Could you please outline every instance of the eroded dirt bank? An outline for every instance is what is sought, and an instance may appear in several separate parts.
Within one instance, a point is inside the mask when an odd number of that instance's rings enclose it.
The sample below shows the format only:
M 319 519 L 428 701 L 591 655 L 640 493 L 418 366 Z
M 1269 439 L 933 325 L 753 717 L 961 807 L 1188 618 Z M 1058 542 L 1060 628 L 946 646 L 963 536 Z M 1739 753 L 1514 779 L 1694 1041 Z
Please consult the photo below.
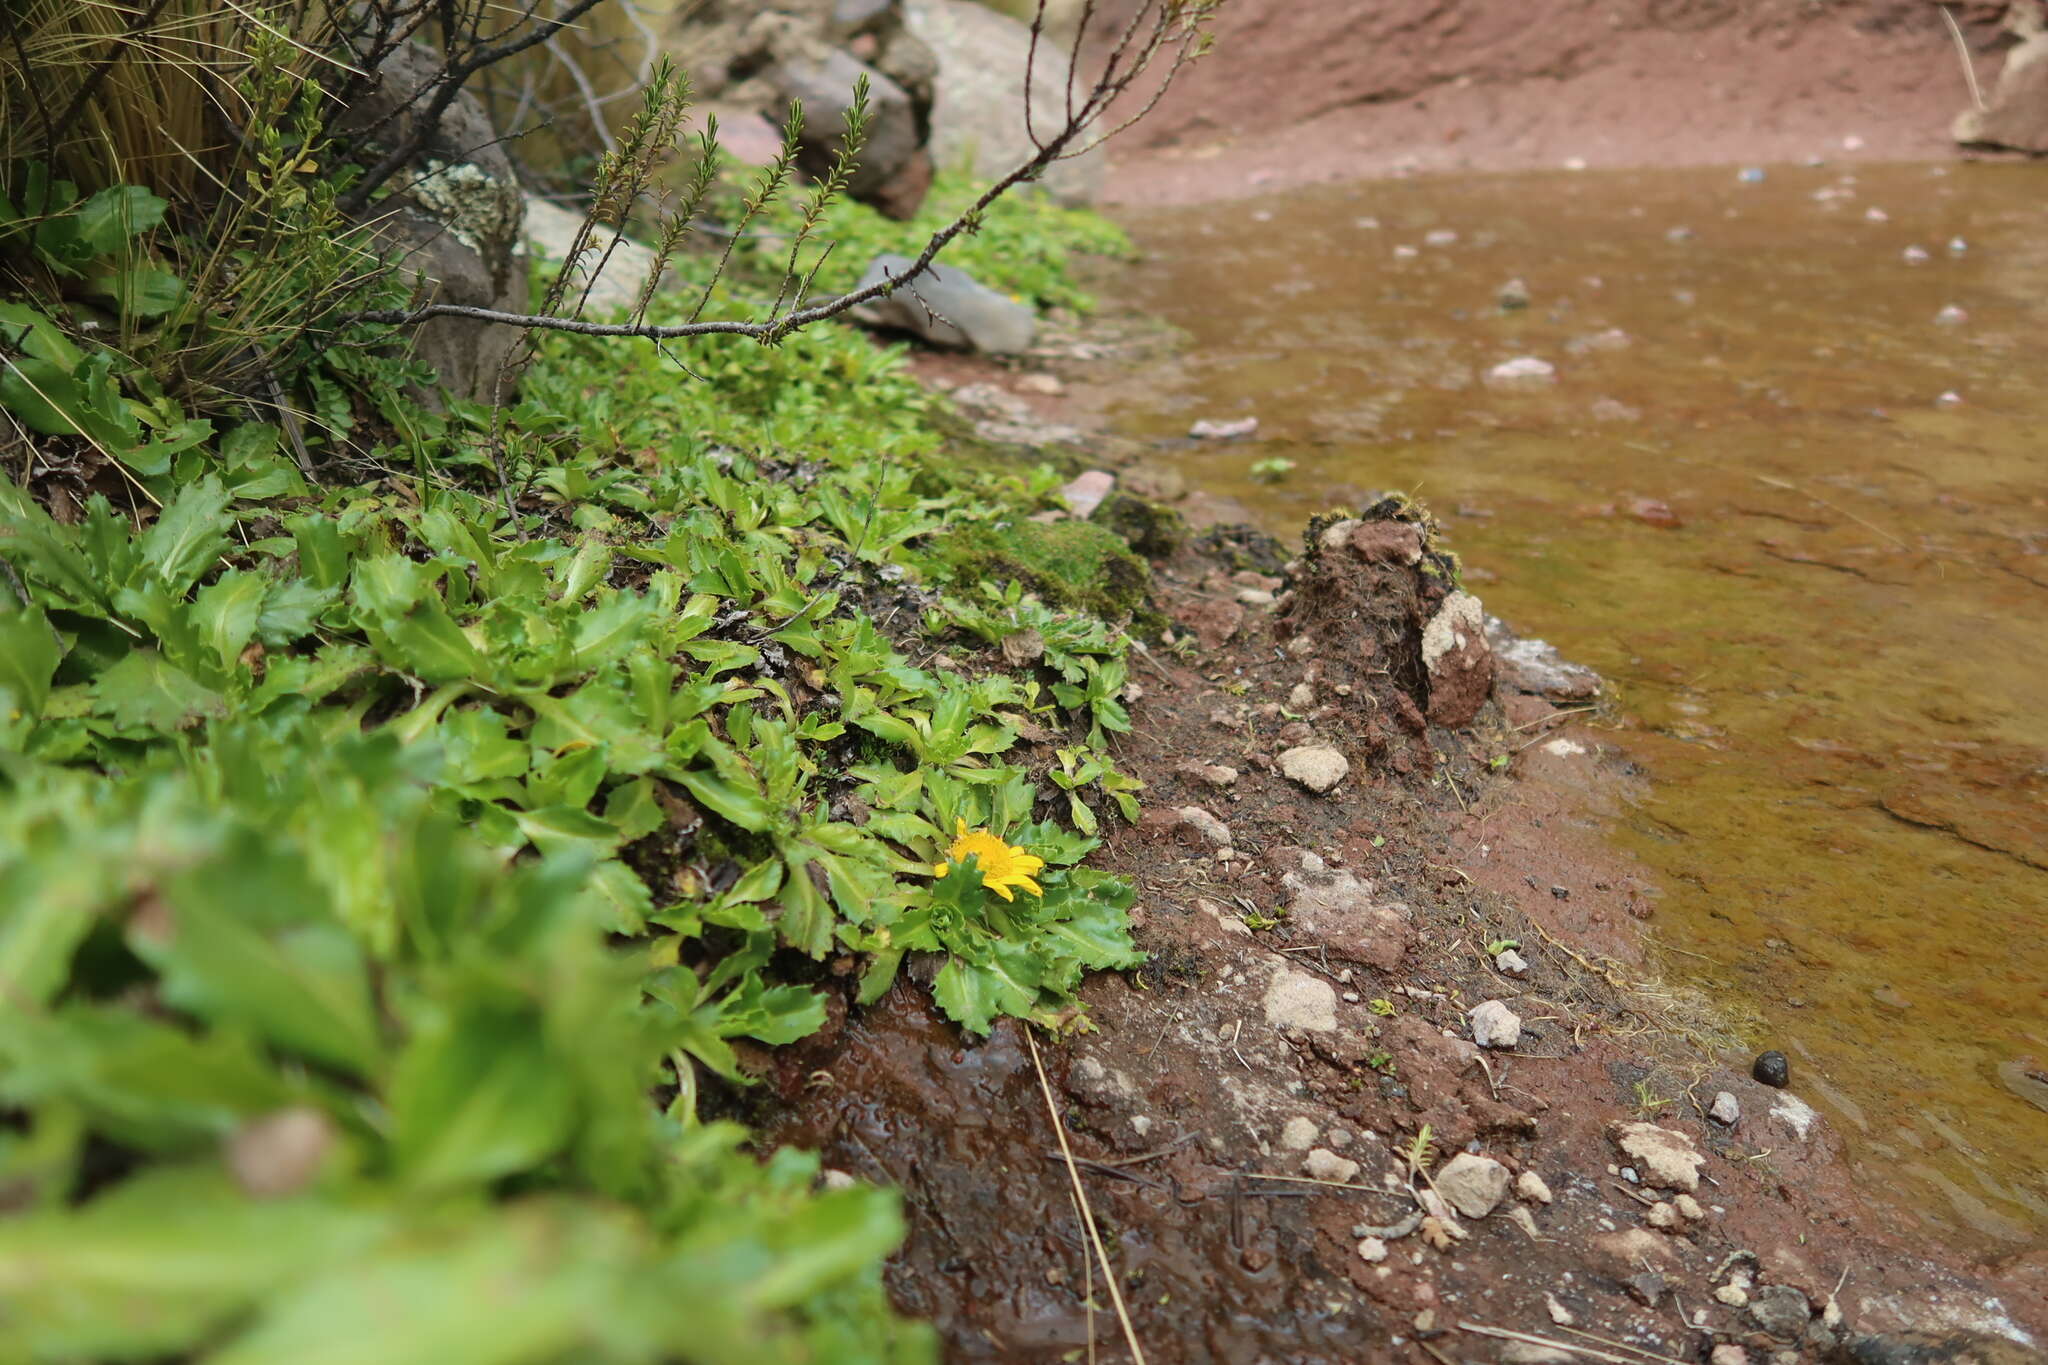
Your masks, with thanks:
M 2038 1359 L 2011 1339 L 2048 1334 L 2048 1259 L 2036 1253 L 1988 1266 L 1894 1234 L 1858 1200 L 1827 1125 L 1790 1089 L 1759 1085 L 1703 1008 L 1640 981 L 1634 927 L 1656 890 L 1589 838 L 1591 817 L 1632 779 L 1587 720 L 1587 681 L 1524 647 L 1515 666 L 1495 658 L 1421 511 L 1391 499 L 1353 519 L 1318 518 L 1297 551 L 1243 532 L 1215 531 L 1160 563 L 1156 599 L 1172 624 L 1145 653 L 1123 765 L 1148 784 L 1146 820 L 1113 835 L 1097 861 L 1135 877 L 1146 968 L 1087 986 L 1092 1032 L 1042 1049 L 1068 1138 L 1149 1361 L 1749 1361 L 1946 1359 L 1869 1353 L 1872 1334 L 1968 1332 L 1974 1361 Z M 1007 1023 L 984 1043 L 959 1035 L 906 988 L 780 1057 L 763 1115 L 774 1138 L 821 1148 L 831 1166 L 905 1190 L 913 1230 L 890 1275 L 900 1305 L 939 1323 L 954 1360 L 1125 1359 L 1023 1034 Z
M 1398 0 L 1364 5 L 1317 0 L 1231 0 L 1217 23 L 1218 47 L 1116 151 L 1107 193 L 1122 204 L 1200 201 L 1313 182 L 1355 180 L 1404 172 L 1801 161 L 1808 159 L 1916 159 L 1953 155 L 1949 124 L 1971 97 L 1938 5 L 1915 0 L 1847 4 L 1792 0 L 1564 0 L 1543 4 Z M 1998 68 L 2002 3 L 1954 5 L 1987 86 Z

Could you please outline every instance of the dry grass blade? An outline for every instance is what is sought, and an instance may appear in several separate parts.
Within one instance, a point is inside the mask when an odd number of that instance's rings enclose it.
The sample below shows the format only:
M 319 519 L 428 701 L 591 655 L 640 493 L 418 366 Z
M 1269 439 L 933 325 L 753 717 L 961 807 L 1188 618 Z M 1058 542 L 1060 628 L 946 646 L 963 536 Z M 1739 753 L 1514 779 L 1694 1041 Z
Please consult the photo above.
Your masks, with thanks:
M 1104 1246 L 1069 1144 L 1063 1122 L 1033 1036 L 1026 1027 L 1025 1037 L 1037 1077 L 1070 1179 L 1073 1196 L 1081 1211 L 1084 1227 L 1101 1268 L 1123 1333 L 1137 1365 L 1145 1365 L 1145 1356 L 1137 1337 L 1113 1269 Z
M 1462 1321 L 1455 1324 L 1461 1330 L 1472 1334 L 1552 1348 L 1617 1365 L 1641 1365 L 1640 1359 L 1634 1356 L 1620 1355 L 1592 1347 L 1538 1335 Z M 1661 1360 L 1665 1357 L 1651 1357 Z

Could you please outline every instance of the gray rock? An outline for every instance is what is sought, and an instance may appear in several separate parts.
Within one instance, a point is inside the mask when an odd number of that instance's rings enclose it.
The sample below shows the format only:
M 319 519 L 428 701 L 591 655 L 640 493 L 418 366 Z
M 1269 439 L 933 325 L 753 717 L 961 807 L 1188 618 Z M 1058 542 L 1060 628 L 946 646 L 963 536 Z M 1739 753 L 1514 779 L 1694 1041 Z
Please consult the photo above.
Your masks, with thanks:
M 846 128 L 846 118 L 856 81 L 865 76 L 870 87 L 867 138 L 847 187 L 855 198 L 871 199 L 908 167 L 923 142 L 911 95 L 896 81 L 837 48 L 811 49 L 805 44 L 779 62 L 769 77 L 779 102 L 802 101 L 805 117 L 798 163 L 815 178 L 822 177 L 833 161 Z
M 1739 1122 L 1741 1113 L 1739 1102 L 1731 1092 L 1722 1091 L 1717 1093 L 1708 1112 L 1711 1119 L 1726 1126 L 1732 1127 Z
M 1811 1316 L 1811 1308 L 1805 1295 L 1795 1287 L 1784 1285 L 1768 1285 L 1752 1291 L 1746 1312 L 1760 1328 L 1785 1341 L 1795 1339 L 1803 1333 Z
M 1357 1176 L 1361 1168 L 1360 1163 L 1341 1156 L 1325 1148 L 1315 1148 L 1309 1152 L 1303 1163 L 1305 1173 L 1317 1179 L 1349 1183 Z
M 1504 975 L 1515 976 L 1525 976 L 1529 969 L 1529 964 L 1515 949 L 1505 949 L 1494 958 L 1496 969 Z
M 1485 1048 L 1505 1049 L 1517 1046 L 1521 1035 L 1521 1020 L 1506 1004 L 1498 1000 L 1488 1000 L 1473 1008 L 1469 1016 L 1474 1042 Z
M 1340 752 L 1328 746 L 1310 745 L 1287 749 L 1278 756 L 1278 764 L 1284 776 L 1313 792 L 1320 794 L 1330 792 L 1348 773 L 1349 763 Z
M 1276 969 L 1263 999 L 1263 1009 L 1268 1024 L 1277 1029 L 1325 1032 L 1334 1031 L 1337 1026 L 1336 1012 L 1337 996 L 1333 987 L 1320 978 L 1291 968 L 1281 967 Z
M 1509 281 L 1501 287 L 1497 294 L 1497 301 L 1500 308 L 1505 311 L 1513 311 L 1529 308 L 1531 301 L 1531 294 L 1527 285 L 1520 277 Z
M 588 290 L 583 315 L 601 321 L 633 308 L 656 259 L 652 248 L 623 238 L 612 246 L 612 230 L 601 227 L 592 234 L 593 249 L 586 252 L 574 268 L 564 307 L 572 307 Z M 583 221 L 583 216 L 533 196 L 526 196 L 524 237 L 537 254 L 553 265 L 563 265 Z
M 1445 1164 L 1433 1177 L 1434 1187 L 1459 1213 L 1469 1218 L 1478 1219 L 1488 1217 L 1507 1195 L 1512 1180 L 1506 1167 L 1494 1159 L 1469 1153 L 1460 1153 Z
M 523 312 L 528 306 L 528 262 L 520 241 L 525 202 L 510 160 L 479 99 L 465 92 L 456 98 L 415 162 L 390 182 L 405 189 L 372 210 L 374 243 L 381 252 L 397 256 L 401 270 L 421 286 L 432 302 Z M 493 401 L 503 365 L 520 337 L 515 328 L 440 317 L 419 327 L 412 349 L 453 395 L 474 401 Z M 365 153 L 376 153 L 411 136 L 415 118 L 408 99 L 440 70 L 440 56 L 415 42 L 395 51 L 381 67 L 377 84 L 353 102 L 340 123 L 342 133 L 363 132 Z
M 1487 616 L 1484 628 L 1495 659 L 1497 682 L 1516 691 L 1557 701 L 1582 701 L 1598 696 L 1602 682 L 1592 670 L 1565 660 L 1553 646 L 1543 640 L 1519 637 L 1499 618 Z
M 1279 1140 L 1279 1146 L 1284 1150 L 1305 1151 L 1315 1146 L 1320 1136 L 1320 1129 L 1314 1120 L 1304 1115 L 1298 1115 L 1289 1119 L 1283 1127 Z
M 1199 807 L 1190 806 L 1181 808 L 1175 812 L 1178 824 L 1194 831 L 1207 845 L 1218 849 L 1232 847 L 1232 834 L 1226 824 L 1213 814 Z
M 934 345 L 997 354 L 1016 354 L 1031 347 L 1037 321 L 1031 308 L 980 284 L 964 270 L 938 262 L 917 279 L 897 286 L 892 293 L 850 310 L 854 320 L 870 327 L 908 332 Z M 914 262 L 908 257 L 886 253 L 875 257 L 857 288 L 904 276 Z
M 978 178 L 991 179 L 1030 161 L 1036 151 L 1026 125 L 1022 88 L 1031 46 L 1030 30 L 1023 23 L 969 0 L 905 0 L 904 28 L 935 55 L 937 70 L 930 119 L 930 151 L 941 169 L 966 167 Z M 1042 41 L 1032 65 L 1031 126 L 1043 137 L 1050 134 L 1063 118 L 1070 67 L 1061 48 Z M 1101 154 L 1054 163 L 1039 183 L 1052 197 L 1070 205 L 1089 202 L 1099 190 L 1106 167 Z
M 2048 152 L 2048 34 L 2036 6 L 2015 4 L 2007 10 L 2006 27 L 2023 40 L 2008 52 L 2005 65 L 1984 109 L 1968 109 L 1956 117 L 1951 131 L 1956 141 L 1966 145 L 1994 145 L 2036 153 Z
M 1616 1125 L 1613 1135 L 1618 1147 L 1642 1172 L 1646 1183 L 1661 1188 L 1696 1192 L 1699 1186 L 1698 1169 L 1705 1161 L 1686 1134 L 1645 1122 L 1632 1122 Z

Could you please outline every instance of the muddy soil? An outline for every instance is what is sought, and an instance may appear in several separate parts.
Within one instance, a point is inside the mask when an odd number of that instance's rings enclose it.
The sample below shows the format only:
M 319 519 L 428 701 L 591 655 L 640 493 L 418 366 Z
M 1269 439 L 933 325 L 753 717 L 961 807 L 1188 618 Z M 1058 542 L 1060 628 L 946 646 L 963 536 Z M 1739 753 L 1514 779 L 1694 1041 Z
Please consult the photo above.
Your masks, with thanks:
M 1832 1130 L 1790 1089 L 1767 1089 L 1716 1033 L 1710 1011 L 1640 978 L 1633 928 L 1657 891 L 1590 836 L 1592 818 L 1635 780 L 1578 703 L 1558 706 L 1432 626 L 1458 614 L 1425 515 L 1390 500 L 1357 522 L 1316 521 L 1295 556 L 1250 532 L 1212 533 L 1159 566 L 1156 602 L 1174 624 L 1140 655 L 1136 727 L 1117 757 L 1147 784 L 1147 817 L 1114 833 L 1095 861 L 1136 878 L 1144 968 L 1087 985 L 1088 1032 L 1039 1044 L 1065 1135 L 1148 1361 L 1562 1360 L 1703 1361 L 1718 1346 L 1753 1361 L 1822 1359 L 1864 1334 L 1956 1329 L 2008 1337 L 2048 1333 L 2048 1256 L 1982 1266 L 1893 1234 L 1867 1213 L 1847 1177 Z M 954 1361 L 1127 1360 L 1026 1038 L 1013 1022 L 978 1042 L 940 1020 L 908 982 L 875 1008 L 777 1056 L 758 1119 L 774 1139 L 821 1149 L 831 1167 L 905 1191 L 912 1233 L 888 1274 L 898 1304 L 938 1323 Z M 1321 794 L 1294 778 L 1301 749 L 1338 751 L 1349 771 Z M 1512 1045 L 1476 1047 L 1473 1009 L 1492 1001 L 1520 1021 Z M 1733 1124 L 1707 1116 L 1724 1091 L 1740 1110 Z M 1493 684 L 1471 698 L 1475 669 Z

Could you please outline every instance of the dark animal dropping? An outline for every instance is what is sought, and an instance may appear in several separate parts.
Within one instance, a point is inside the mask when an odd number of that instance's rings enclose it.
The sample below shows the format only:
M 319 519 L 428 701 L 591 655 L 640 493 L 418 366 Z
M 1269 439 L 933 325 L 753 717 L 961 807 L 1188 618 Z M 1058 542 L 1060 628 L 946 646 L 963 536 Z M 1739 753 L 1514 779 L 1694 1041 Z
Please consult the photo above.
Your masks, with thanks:
M 1752 1065 L 1752 1077 L 1760 1083 L 1776 1088 L 1784 1088 L 1789 1082 L 1789 1061 L 1781 1051 L 1771 1050 L 1759 1054 Z

